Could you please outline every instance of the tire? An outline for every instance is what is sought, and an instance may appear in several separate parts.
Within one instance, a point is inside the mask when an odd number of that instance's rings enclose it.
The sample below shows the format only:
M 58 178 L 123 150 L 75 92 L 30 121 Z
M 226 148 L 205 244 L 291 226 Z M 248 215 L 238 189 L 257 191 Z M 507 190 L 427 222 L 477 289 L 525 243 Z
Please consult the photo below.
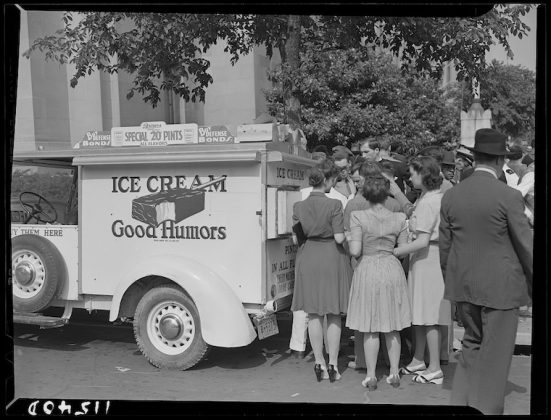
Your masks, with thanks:
M 139 302 L 136 309 L 133 323 L 135 339 L 140 350 L 150 363 L 158 368 L 176 370 L 186 370 L 196 365 L 205 357 L 209 349 L 202 337 L 200 319 L 198 312 L 194 303 L 179 287 L 171 286 L 157 286 L 147 292 Z
M 16 311 L 25 312 L 38 312 L 47 308 L 66 282 L 67 277 L 65 264 L 62 256 L 56 246 L 47 239 L 36 235 L 26 234 L 12 238 L 12 281 L 13 307 Z

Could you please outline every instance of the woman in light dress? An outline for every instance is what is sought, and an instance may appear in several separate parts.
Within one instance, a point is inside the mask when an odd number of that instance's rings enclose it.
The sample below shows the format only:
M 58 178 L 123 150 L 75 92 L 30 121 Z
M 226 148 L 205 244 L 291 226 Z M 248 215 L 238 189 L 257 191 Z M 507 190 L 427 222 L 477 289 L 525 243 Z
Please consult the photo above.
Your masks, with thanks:
M 362 190 L 365 199 L 369 201 L 370 207 L 365 210 L 352 211 L 350 218 L 350 226 L 349 249 L 352 256 L 361 258 L 354 271 L 350 293 L 346 326 L 363 334 L 363 342 L 367 372 L 366 377 L 362 382 L 363 386 L 373 390 L 377 388 L 376 365 L 380 345 L 379 333 L 384 333 L 390 364 L 390 370 L 386 382 L 397 388 L 400 382 L 399 371 L 399 363 L 401 344 L 399 331 L 411 325 L 411 314 L 405 276 L 401 263 L 392 253 L 396 243 L 402 244 L 407 242 L 406 214 L 391 212 L 383 205 L 389 193 L 389 181 L 381 175 L 366 178 Z
M 417 157 L 410 164 L 411 180 L 414 186 L 422 191 L 409 222 L 409 229 L 414 239 L 411 243 L 401 245 L 394 250 L 394 255 L 399 257 L 410 253 L 410 267 L 408 277 L 408 285 L 412 314 L 412 321 L 415 339 L 415 348 L 413 358 L 408 365 L 401 369 L 401 374 L 414 374 L 413 382 L 441 384 L 444 376 L 440 366 L 440 332 L 439 325 L 448 325 L 451 321 L 451 311 L 450 302 L 444 299 L 444 281 L 440 266 L 438 239 L 438 233 L 440 218 L 440 207 L 442 195 L 440 188 L 443 181 L 437 161 L 431 157 Z M 425 349 L 428 344 L 429 361 L 428 368 L 425 363 Z

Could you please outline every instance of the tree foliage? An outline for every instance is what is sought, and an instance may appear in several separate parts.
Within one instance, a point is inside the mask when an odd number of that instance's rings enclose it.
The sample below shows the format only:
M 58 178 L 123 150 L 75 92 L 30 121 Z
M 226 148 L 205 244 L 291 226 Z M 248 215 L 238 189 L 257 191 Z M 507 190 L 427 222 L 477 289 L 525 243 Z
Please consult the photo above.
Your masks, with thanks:
M 301 67 L 293 75 L 302 110 L 303 126 L 310 147 L 320 144 L 331 146 L 338 144 L 349 145 L 363 138 L 388 136 L 393 141 L 400 142 L 410 154 L 428 145 L 444 143 L 459 139 L 459 108 L 455 102 L 451 102 L 436 80 L 410 73 L 407 77 L 402 74 L 400 67 L 388 53 L 374 52 L 367 48 L 340 50 L 327 50 L 321 53 L 306 47 L 301 55 Z M 275 86 L 266 93 L 270 113 L 282 121 L 285 111 L 284 90 L 282 80 L 288 77 L 287 69 L 275 69 L 269 74 Z
M 11 191 L 12 198 L 18 198 L 21 193 L 27 191 L 38 193 L 45 197 L 47 200 L 66 203 L 68 199 L 73 177 L 69 173 L 62 172 L 51 174 L 36 172 L 32 172 L 28 170 L 24 170 L 14 169 L 12 174 Z
M 511 137 L 514 142 L 530 144 L 535 135 L 535 91 L 536 87 L 535 72 L 517 65 L 507 65 L 493 59 L 484 74 L 480 79 L 480 96 L 481 104 L 484 109 L 492 109 L 492 122 L 496 129 Z M 452 95 L 461 105 L 463 111 L 467 111 L 474 99 L 471 91 L 466 85 L 458 85 L 453 91 Z
M 519 19 L 530 9 L 530 5 L 499 5 L 483 15 L 471 18 L 405 18 L 358 16 L 309 16 L 265 15 L 91 12 L 77 14 L 68 12 L 63 15 L 64 28 L 55 33 L 33 41 L 26 55 L 36 50 L 44 52 L 47 59 L 74 64 L 77 69 L 71 80 L 71 86 L 75 86 L 79 79 L 97 70 L 113 73 L 123 70 L 133 75 L 133 83 L 126 97 L 132 97 L 136 92 L 155 107 L 161 99 L 160 90 L 171 90 L 187 101 L 205 100 L 205 90 L 213 81 L 209 71 L 210 62 L 200 56 L 220 40 L 226 43 L 225 49 L 233 63 L 257 45 L 265 46 L 269 57 L 278 48 L 284 65 L 288 65 L 291 71 L 299 71 L 299 52 L 306 44 L 315 50 L 359 48 L 366 45 L 379 46 L 400 57 L 403 71 L 414 70 L 420 76 L 439 77 L 443 62 L 453 61 L 460 78 L 478 77 L 485 69 L 485 53 L 495 39 L 512 55 L 507 39 L 510 34 L 521 37 L 530 29 Z M 286 87 L 288 108 L 300 111 L 293 77 Z

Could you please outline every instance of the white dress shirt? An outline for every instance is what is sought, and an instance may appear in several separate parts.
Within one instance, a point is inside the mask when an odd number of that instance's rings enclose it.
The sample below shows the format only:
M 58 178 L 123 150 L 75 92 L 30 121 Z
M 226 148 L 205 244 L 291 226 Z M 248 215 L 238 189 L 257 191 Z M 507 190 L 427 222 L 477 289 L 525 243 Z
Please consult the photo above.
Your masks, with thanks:
M 513 188 L 517 186 L 519 180 L 519 176 L 505 163 L 503 166 L 504 175 L 507 181 L 508 186 L 513 187 Z
M 527 195 L 526 194 L 535 192 L 534 191 L 534 171 L 527 171 L 519 181 L 518 184 L 513 187 L 514 188 L 518 190 L 522 193 L 523 197 Z
M 534 194 L 534 171 L 530 170 L 525 173 L 519 181 L 518 185 L 512 187 L 521 192 L 522 196 L 525 197 L 529 194 Z M 524 212 L 531 222 L 533 222 L 533 213 L 529 207 L 525 205 L 525 212 Z

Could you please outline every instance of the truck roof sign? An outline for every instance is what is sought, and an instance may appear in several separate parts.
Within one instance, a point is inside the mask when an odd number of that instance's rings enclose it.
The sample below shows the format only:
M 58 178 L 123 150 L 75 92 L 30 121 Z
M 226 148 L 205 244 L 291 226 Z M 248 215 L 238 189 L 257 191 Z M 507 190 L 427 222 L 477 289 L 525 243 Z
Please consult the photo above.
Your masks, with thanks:
M 162 146 L 196 144 L 223 144 L 236 143 L 235 138 L 226 126 L 222 125 L 208 126 L 199 127 L 196 123 L 184 124 L 167 124 L 161 120 L 156 122 L 143 122 L 140 126 L 134 127 L 115 127 L 108 131 L 90 131 L 86 132 L 82 140 L 74 145 L 74 149 L 95 149 L 109 147 Z
M 194 123 L 186 124 L 172 124 L 168 125 L 161 121 L 156 122 L 144 122 L 138 127 L 113 127 L 111 130 L 111 146 L 164 146 L 176 144 L 194 144 L 198 143 L 198 125 Z

